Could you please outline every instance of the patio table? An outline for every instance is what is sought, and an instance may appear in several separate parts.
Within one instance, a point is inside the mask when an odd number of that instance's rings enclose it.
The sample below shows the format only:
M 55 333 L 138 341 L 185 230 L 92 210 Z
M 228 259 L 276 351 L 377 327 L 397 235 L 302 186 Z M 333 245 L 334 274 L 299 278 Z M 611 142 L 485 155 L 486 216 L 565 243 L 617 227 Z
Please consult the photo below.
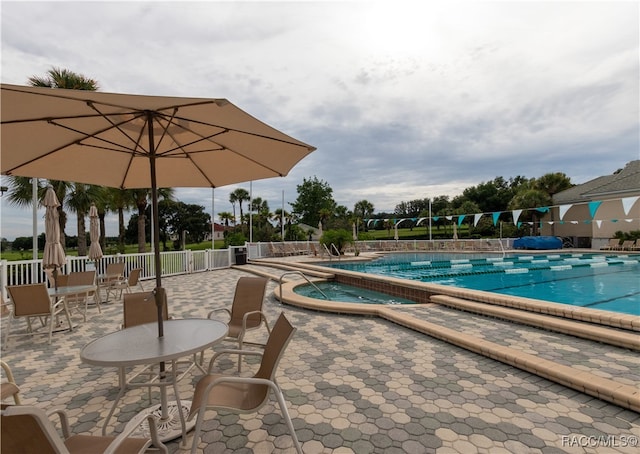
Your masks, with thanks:
M 102 431 L 103 435 L 119 401 L 128 388 L 134 388 L 156 386 L 160 388 L 161 400 L 159 404 L 143 410 L 144 414 L 152 414 L 158 418 L 158 431 L 160 439 L 164 442 L 181 436 L 186 440 L 187 427 L 185 416 L 190 410 L 191 401 L 181 401 L 178 390 L 176 360 L 202 351 L 221 341 L 227 334 L 228 328 L 224 322 L 208 319 L 172 319 L 164 322 L 164 335 L 161 339 L 157 334 L 157 323 L 150 323 L 136 326 L 111 333 L 92 341 L 81 350 L 80 355 L 82 362 L 93 365 L 118 368 L 120 390 L 104 423 Z M 132 383 L 126 379 L 126 367 L 157 364 L 161 362 L 171 362 L 171 371 L 161 380 L 142 383 Z M 174 386 L 175 402 L 167 402 L 167 386 Z M 139 431 L 146 436 L 148 431 L 142 424 Z

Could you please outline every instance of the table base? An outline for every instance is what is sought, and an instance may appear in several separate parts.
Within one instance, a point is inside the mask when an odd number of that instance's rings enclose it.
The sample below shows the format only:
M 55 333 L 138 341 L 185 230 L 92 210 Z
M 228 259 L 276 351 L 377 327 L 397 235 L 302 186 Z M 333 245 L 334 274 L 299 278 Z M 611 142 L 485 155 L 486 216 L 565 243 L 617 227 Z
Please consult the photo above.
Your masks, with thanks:
M 143 410 L 138 414 L 152 415 L 156 418 L 157 422 L 158 438 L 163 442 L 170 441 L 180 437 L 183 435 L 179 411 L 179 407 L 176 401 L 169 401 L 167 408 L 167 419 L 162 420 L 162 410 L 160 404 L 154 406 Z M 192 401 L 181 401 L 182 410 L 186 423 L 185 434 L 195 427 L 196 420 L 186 421 L 190 411 Z M 145 418 L 144 422 L 139 425 L 138 430 L 134 431 L 131 436 L 149 437 L 150 433 L 147 420 Z M 128 424 L 125 429 L 130 429 Z

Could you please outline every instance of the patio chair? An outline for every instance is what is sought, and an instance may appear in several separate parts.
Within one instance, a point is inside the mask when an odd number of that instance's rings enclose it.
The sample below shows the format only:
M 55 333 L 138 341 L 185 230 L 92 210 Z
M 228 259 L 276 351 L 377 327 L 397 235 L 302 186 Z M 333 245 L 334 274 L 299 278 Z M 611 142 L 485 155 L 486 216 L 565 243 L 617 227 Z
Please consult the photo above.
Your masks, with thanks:
M 138 428 L 138 424 L 131 424 L 130 429 L 116 436 L 101 436 L 72 434 L 67 415 L 63 410 L 53 410 L 49 415 L 39 408 L 32 406 L 14 405 L 3 405 L 1 412 L 1 452 L 6 453 L 47 453 L 70 454 L 129 453 L 144 453 L 151 445 L 163 452 L 168 454 L 168 449 L 158 438 L 155 419 L 152 415 L 139 414 L 135 419 L 141 423 L 147 419 L 150 430 L 150 436 L 146 438 L 131 437 L 131 433 Z M 60 419 L 61 437 L 49 417 L 56 413 Z
M 124 275 L 125 263 L 123 262 L 108 263 L 104 275 L 99 278 L 99 286 L 105 290 L 105 296 L 106 300 L 108 302 L 110 293 L 117 290 L 117 286 L 121 284 L 125 281 Z
M 85 322 L 89 301 L 93 298 L 98 309 L 99 313 L 101 313 L 101 308 L 99 299 L 95 290 L 84 293 L 67 296 L 66 299 L 67 307 L 70 311 L 74 309 L 78 310 L 82 315 Z M 75 286 L 95 285 L 96 274 L 95 271 L 86 271 L 82 272 L 73 272 L 69 273 L 65 285 L 70 287 Z
M 64 314 L 70 329 L 74 329 L 64 299 L 60 299 L 56 301 L 49 296 L 45 283 L 6 287 L 7 288 L 13 308 L 10 312 L 6 328 L 3 349 L 7 348 L 12 325 L 16 319 L 23 318 L 27 320 L 27 334 L 33 335 L 39 333 L 34 332 L 32 325 L 32 318 L 38 318 L 43 328 L 47 323 L 47 318 L 49 327 L 48 334 L 48 343 L 51 344 L 54 324 L 56 324 L 60 315 Z
M 15 381 L 13 374 L 9 366 L 6 362 L 0 360 L 0 365 L 3 371 L 4 377 L 3 381 L 0 385 L 0 399 L 3 403 L 6 398 L 12 397 L 16 405 L 20 405 L 21 402 L 19 394 L 20 390 L 18 386 Z
M 122 296 L 123 291 L 128 293 L 132 293 L 132 289 L 138 287 L 142 293 L 145 289 L 139 279 L 143 268 L 136 268 L 129 271 L 128 278 L 115 282 L 109 287 L 109 291 L 119 291 L 118 298 L 119 300 Z
M 276 381 L 275 376 L 278 364 L 285 350 L 296 330 L 289 322 L 282 312 L 272 330 L 267 341 L 264 351 L 248 350 L 222 350 L 215 354 L 210 361 L 208 374 L 200 378 L 196 386 L 188 420 L 197 415 L 191 452 L 195 454 L 207 410 L 223 410 L 241 413 L 256 413 L 268 400 L 270 391 L 274 392 L 297 452 L 301 454 L 302 450 L 289 415 L 283 393 Z M 217 374 L 210 374 L 216 359 L 225 354 L 258 355 L 262 357 L 259 368 L 255 374 L 251 377 L 228 376 Z
M 225 311 L 229 316 L 228 328 L 229 330 L 225 340 L 232 340 L 238 342 L 238 347 L 241 351 L 244 344 L 255 345 L 262 347 L 266 344 L 254 342 L 245 342 L 244 337 L 248 331 L 259 329 L 264 324 L 269 335 L 270 329 L 266 316 L 262 310 L 268 278 L 262 277 L 240 277 L 237 282 L 231 310 L 226 308 L 214 310 L 209 313 L 207 318 L 211 318 L 215 313 L 221 311 Z M 241 372 L 242 362 L 239 356 L 238 363 L 238 372 Z
M 53 271 L 52 269 L 49 268 L 45 270 L 49 284 L 49 288 L 55 288 L 57 282 L 57 286 L 60 287 L 66 286 L 68 281 L 68 275 L 58 272 L 57 276 L 54 280 Z
M 153 291 L 145 292 L 128 293 L 123 295 L 123 321 L 122 328 L 124 329 L 142 324 L 151 323 L 157 323 L 157 309 L 155 301 L 155 295 Z M 150 365 L 141 368 L 127 379 L 127 383 L 143 383 L 136 380 L 140 377 L 145 377 L 145 382 L 150 384 L 149 391 L 149 400 L 151 400 L 151 383 L 156 382 L 159 378 L 158 374 L 155 370 L 156 365 Z M 176 367 L 180 367 L 185 366 L 184 370 L 179 371 L 177 378 L 178 381 L 184 377 L 194 366 L 198 367 L 204 372 L 200 364 L 197 360 L 197 354 L 194 353 L 192 361 L 176 361 Z M 169 320 L 167 299 L 163 303 L 163 320 Z

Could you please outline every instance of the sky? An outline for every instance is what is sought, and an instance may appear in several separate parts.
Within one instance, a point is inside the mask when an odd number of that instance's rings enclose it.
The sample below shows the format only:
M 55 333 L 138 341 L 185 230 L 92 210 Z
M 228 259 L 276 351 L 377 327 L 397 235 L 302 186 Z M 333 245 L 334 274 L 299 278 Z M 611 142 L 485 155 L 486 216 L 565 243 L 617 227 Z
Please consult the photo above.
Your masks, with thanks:
M 203 205 L 208 213 L 232 212 L 228 194 L 240 186 L 267 201 L 272 211 L 284 207 L 288 212 L 304 179 L 317 178 L 332 187 L 334 200 L 352 210 L 356 201 L 369 200 L 377 212 L 392 212 L 400 202 L 446 195 L 454 197 L 467 188 L 500 176 L 536 178 L 551 172 L 564 172 L 576 185 L 613 172 L 640 157 L 639 70 L 639 3 L 635 1 L 531 1 L 414 1 L 158 2 L 10 2 L 1 1 L 1 83 L 26 85 L 30 76 L 44 76 L 51 67 L 64 68 L 97 80 L 101 91 L 155 95 L 225 98 L 264 122 L 317 148 L 285 177 L 219 188 L 211 189 L 177 188 L 176 197 L 184 203 Z M 15 207 L 0 196 L 0 237 L 32 236 L 32 209 Z M 117 236 L 116 216 L 108 218 L 106 236 Z M 67 234 L 77 234 L 73 216 L 67 223 Z M 44 231 L 43 210 L 38 211 L 39 231 Z

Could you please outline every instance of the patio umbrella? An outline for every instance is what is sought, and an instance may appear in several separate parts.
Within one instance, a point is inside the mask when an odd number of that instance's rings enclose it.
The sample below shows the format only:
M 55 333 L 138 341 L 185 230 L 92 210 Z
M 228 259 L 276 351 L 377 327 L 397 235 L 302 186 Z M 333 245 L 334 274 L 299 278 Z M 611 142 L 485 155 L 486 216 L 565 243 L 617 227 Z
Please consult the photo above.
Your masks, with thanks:
M 60 204 L 53 187 L 48 186 L 43 202 L 45 209 L 45 243 L 42 263 L 43 269 L 53 269 L 54 286 L 57 291 L 58 286 L 57 281 L 58 269 L 65 265 L 66 261 L 65 252 L 60 242 L 60 233 L 58 208 Z
M 122 188 L 151 188 L 152 219 L 159 337 L 163 337 L 162 305 L 165 295 L 161 280 L 157 187 L 218 187 L 241 182 L 287 175 L 290 169 L 315 148 L 291 137 L 258 120 L 225 99 L 150 96 L 32 87 L 1 84 L 2 174 L 43 178 Z
M 96 206 L 92 203 L 89 211 L 90 229 L 90 241 L 91 241 L 88 255 L 89 259 L 97 262 L 103 255 L 103 253 L 99 242 L 100 234 L 100 229 L 99 225 L 98 212 Z

